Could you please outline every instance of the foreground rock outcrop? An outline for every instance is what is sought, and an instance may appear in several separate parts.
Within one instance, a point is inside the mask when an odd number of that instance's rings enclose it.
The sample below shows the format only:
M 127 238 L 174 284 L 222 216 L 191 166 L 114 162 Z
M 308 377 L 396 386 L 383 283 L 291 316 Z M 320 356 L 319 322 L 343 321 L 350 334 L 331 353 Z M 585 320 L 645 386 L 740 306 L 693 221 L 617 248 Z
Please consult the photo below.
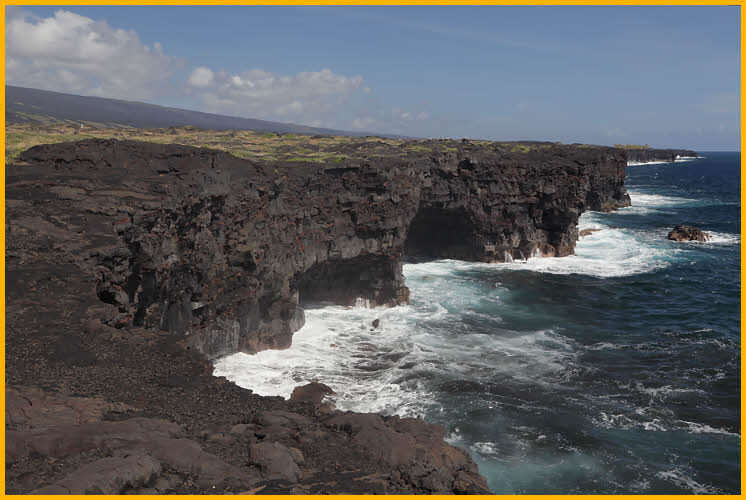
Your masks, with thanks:
M 38 494 L 207 493 L 221 492 L 288 493 L 487 493 L 486 484 L 468 454 L 443 442 L 443 428 L 417 420 L 338 412 L 318 413 L 308 404 L 273 410 L 267 408 L 282 406 L 276 398 L 260 398 L 218 379 L 206 387 L 217 389 L 215 404 L 243 401 L 243 408 L 214 408 L 198 426 L 175 424 L 167 415 L 153 416 L 154 407 L 135 407 L 109 403 L 99 398 L 70 397 L 29 387 L 13 386 L 6 388 L 6 491 Z M 236 393 L 226 401 L 226 390 Z
M 257 396 L 213 375 L 209 358 L 235 352 L 287 347 L 302 324 L 304 302 L 397 304 L 410 297 L 401 272 L 404 258 L 446 257 L 490 262 L 525 256 L 571 254 L 578 236 L 576 221 L 585 209 L 609 211 L 630 203 L 623 185 L 627 155 L 620 149 L 538 144 L 518 150 L 480 147 L 466 141 L 431 151 L 426 143 L 367 160 L 342 160 L 325 165 L 256 163 L 213 150 L 116 140 L 94 140 L 32 148 L 6 169 L 6 485 L 7 493 L 239 492 L 278 493 L 485 493 L 487 485 L 466 453 L 443 443 L 443 429 L 417 420 L 345 413 L 317 403 L 318 395 L 300 391 L 296 401 Z
M 668 239 L 680 242 L 695 241 L 705 242 L 709 240 L 709 235 L 697 227 L 686 225 L 676 225 L 667 235 Z

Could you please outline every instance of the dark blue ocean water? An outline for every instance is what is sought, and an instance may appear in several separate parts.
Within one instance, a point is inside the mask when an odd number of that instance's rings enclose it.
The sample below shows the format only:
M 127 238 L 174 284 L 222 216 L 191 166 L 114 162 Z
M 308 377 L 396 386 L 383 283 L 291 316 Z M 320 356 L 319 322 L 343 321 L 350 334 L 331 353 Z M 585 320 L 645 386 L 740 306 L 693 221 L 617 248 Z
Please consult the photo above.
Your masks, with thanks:
M 740 156 L 736 153 L 702 153 L 705 158 L 672 164 L 628 166 L 627 186 L 634 205 L 611 214 L 585 213 L 579 227 L 602 229 L 580 240 L 575 256 L 559 259 L 536 259 L 508 264 L 478 264 L 447 260 L 404 266 L 413 305 L 389 309 L 327 307 L 306 311 L 307 325 L 295 335 L 291 350 L 229 357 L 217 363 L 217 372 L 261 394 L 288 395 L 295 385 L 317 379 L 337 390 L 337 406 L 343 409 L 417 415 L 445 426 L 449 441 L 470 450 L 495 493 L 739 493 L 740 481 Z M 694 224 L 713 235 L 709 243 L 679 243 L 666 240 L 668 231 L 677 223 Z M 371 331 L 371 320 L 380 318 L 381 328 Z

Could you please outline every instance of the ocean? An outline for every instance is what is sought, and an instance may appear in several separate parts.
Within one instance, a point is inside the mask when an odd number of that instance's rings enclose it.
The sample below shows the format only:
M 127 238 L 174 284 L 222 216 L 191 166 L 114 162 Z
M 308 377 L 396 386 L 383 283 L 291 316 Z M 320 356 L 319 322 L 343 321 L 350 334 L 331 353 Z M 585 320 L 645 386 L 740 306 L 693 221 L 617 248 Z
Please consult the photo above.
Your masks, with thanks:
M 586 212 L 578 227 L 602 229 L 578 240 L 576 255 L 564 258 L 534 258 L 502 265 L 445 260 L 403 266 L 407 285 L 411 290 L 411 305 L 392 308 L 322 307 L 306 309 L 306 325 L 295 334 L 290 350 L 231 355 L 216 362 L 215 373 L 259 394 L 289 397 L 293 387 L 315 380 L 333 387 L 338 409 L 415 416 L 443 425 L 449 442 L 469 450 L 494 493 L 569 494 L 738 494 L 740 483 L 740 153 L 702 152 L 699 160 L 628 166 L 626 183 L 633 205 L 610 214 Z M 665 239 L 672 226 L 683 223 L 698 226 L 713 236 L 709 243 L 679 243 Z

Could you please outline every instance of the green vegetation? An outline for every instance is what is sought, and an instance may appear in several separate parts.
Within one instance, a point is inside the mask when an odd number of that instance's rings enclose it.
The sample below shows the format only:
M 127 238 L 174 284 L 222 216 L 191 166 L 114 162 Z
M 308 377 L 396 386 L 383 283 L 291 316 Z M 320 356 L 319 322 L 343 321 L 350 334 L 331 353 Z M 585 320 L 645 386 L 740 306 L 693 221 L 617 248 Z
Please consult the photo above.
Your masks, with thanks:
M 531 147 L 527 145 L 523 144 L 516 144 L 511 150 L 511 152 L 516 153 L 527 153 L 531 151 Z
M 642 145 L 630 145 L 618 144 L 614 144 L 614 147 L 626 149 L 649 149 L 649 145 L 648 144 Z
M 190 126 L 153 129 L 140 129 L 118 124 L 84 122 L 81 129 L 81 122 L 50 121 L 46 124 L 32 123 L 8 125 L 6 129 L 6 164 L 16 162 L 21 152 L 36 145 L 74 141 L 95 138 L 110 138 L 122 140 L 134 140 L 165 144 L 176 144 L 222 150 L 238 157 L 264 163 L 291 162 L 337 165 L 349 160 L 372 161 L 388 158 L 406 158 L 411 155 L 420 156 L 436 155 L 446 153 L 457 154 L 477 148 L 486 148 L 499 153 L 522 153 L 554 147 L 554 143 L 535 143 L 501 142 L 482 140 L 409 140 L 374 137 L 320 136 L 244 131 L 218 131 L 198 129 Z
M 324 161 L 325 160 L 319 158 L 297 157 L 292 157 L 288 158 L 285 158 L 284 161 L 293 162 L 304 162 L 323 163 Z

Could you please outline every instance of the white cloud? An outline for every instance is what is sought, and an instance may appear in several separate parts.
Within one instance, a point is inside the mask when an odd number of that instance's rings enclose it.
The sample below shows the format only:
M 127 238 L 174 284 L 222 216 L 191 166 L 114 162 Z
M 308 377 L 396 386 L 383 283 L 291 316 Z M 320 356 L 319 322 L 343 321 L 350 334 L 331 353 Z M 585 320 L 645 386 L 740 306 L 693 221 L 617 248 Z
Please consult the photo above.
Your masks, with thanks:
M 159 85 L 164 85 L 179 61 L 164 54 L 160 44 L 156 43 L 151 47 L 142 43 L 135 32 L 111 27 L 104 21 L 98 21 L 64 10 L 57 10 L 52 17 L 43 18 L 34 16 L 18 8 L 9 8 L 6 12 L 6 81 L 10 84 L 53 90 L 81 93 L 120 98 L 137 98 L 151 95 Z
M 193 92 L 211 112 L 221 113 L 269 119 L 290 120 L 298 123 L 329 122 L 347 103 L 351 96 L 365 92 L 364 80 L 362 76 L 348 76 L 335 73 L 329 68 L 314 72 L 302 72 L 292 75 L 282 75 L 259 69 L 249 69 L 238 74 L 232 74 L 225 71 L 213 71 L 202 66 L 193 72 L 189 82 L 192 87 L 200 87 Z
M 209 86 L 212 82 L 214 77 L 214 73 L 208 68 L 204 67 L 198 67 L 192 72 L 188 79 L 188 84 L 195 87 L 205 87 Z
M 369 129 L 369 128 L 378 124 L 378 122 L 375 118 L 369 117 L 356 117 L 352 122 L 351 127 L 358 130 Z
M 402 109 L 397 107 L 385 111 L 379 108 L 368 109 L 366 113 L 361 113 L 357 115 L 347 127 L 358 130 L 374 131 L 378 131 L 386 133 L 395 133 L 405 135 L 427 135 L 423 127 L 431 127 L 435 125 L 428 112 L 424 111 Z M 427 122 L 418 124 L 414 122 Z
M 415 120 L 420 121 L 428 120 L 430 117 L 429 113 L 422 111 L 403 110 L 399 108 L 394 108 L 390 111 L 394 121 L 403 122 L 410 122 Z
M 173 98 L 193 99 L 189 106 L 205 111 L 250 118 L 258 118 L 333 128 L 398 133 L 418 135 L 417 127 L 431 125 L 430 115 L 421 109 L 393 110 L 380 101 L 361 75 L 347 75 L 335 72 L 329 68 L 284 75 L 252 67 L 243 71 L 223 71 L 193 61 L 191 72 L 179 82 L 173 82 L 170 77 L 186 62 L 165 54 L 160 43 L 156 42 L 149 46 L 141 41 L 135 31 L 112 27 L 104 20 L 96 20 L 65 10 L 58 10 L 50 17 L 38 17 L 18 7 L 9 6 L 6 11 L 6 79 L 9 84 L 77 94 L 92 95 L 122 99 L 140 99 L 173 106 Z

